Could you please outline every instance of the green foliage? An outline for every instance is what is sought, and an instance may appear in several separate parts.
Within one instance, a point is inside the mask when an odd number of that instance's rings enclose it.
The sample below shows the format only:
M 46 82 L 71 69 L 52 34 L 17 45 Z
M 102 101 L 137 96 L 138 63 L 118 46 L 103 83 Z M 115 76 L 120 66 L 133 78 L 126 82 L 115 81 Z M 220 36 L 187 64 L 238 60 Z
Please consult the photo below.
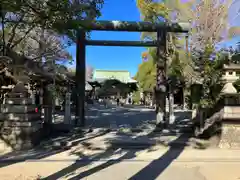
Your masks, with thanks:
M 135 103 L 139 103 L 141 99 L 140 95 L 140 91 L 137 91 L 133 92 L 133 100 Z
M 137 5 L 140 10 L 142 17 L 145 21 L 155 22 L 159 21 L 163 21 L 161 19 L 162 17 L 166 17 L 168 14 L 168 10 L 164 4 L 162 3 L 151 1 L 141 0 L 137 0 Z
M 211 54 L 213 51 L 212 46 L 206 46 L 205 51 L 205 52 L 202 56 L 204 63 L 205 61 L 202 71 L 201 75 L 202 79 L 202 96 L 200 100 L 200 104 L 198 104 L 202 107 L 211 107 L 217 102 L 220 97 L 220 93 L 223 87 L 223 83 L 221 79 L 223 72 L 223 64 L 227 63 L 225 55 L 220 52 L 216 53 L 216 58 L 212 60 L 211 58 Z
M 102 85 L 101 88 L 97 91 L 98 95 L 111 95 L 109 94 L 116 95 L 124 95 L 128 93 L 133 92 L 137 90 L 137 88 L 135 84 L 122 83 L 122 82 L 116 79 L 108 79 L 110 80 L 105 80 Z
M 213 1 L 205 1 L 191 0 L 183 2 L 180 0 L 165 0 L 161 1 L 156 4 L 154 0 L 138 0 L 137 4 L 144 19 L 147 19 L 151 21 L 156 22 L 160 20 L 159 16 L 167 21 L 171 21 L 172 20 L 180 22 L 192 22 L 192 31 L 189 33 L 191 41 L 189 41 L 190 56 L 186 56 L 186 49 L 183 48 L 184 43 L 184 39 L 177 34 L 173 34 L 169 33 L 168 42 L 169 45 L 168 50 L 169 51 L 167 64 L 168 76 L 176 78 L 184 79 L 185 82 L 190 82 L 198 80 L 202 81 L 202 87 L 203 91 L 199 105 L 203 107 L 209 107 L 215 103 L 219 97 L 222 86 L 221 75 L 222 77 L 222 66 L 226 59 L 225 55 L 220 52 L 215 52 L 215 45 L 221 41 L 223 37 L 222 35 L 225 34 L 229 37 L 236 36 L 240 32 L 238 27 L 227 28 L 229 24 L 228 20 L 229 6 L 232 1 L 228 0 L 223 2 L 219 0 Z M 144 33 L 143 36 L 155 41 L 157 35 L 153 33 Z M 149 50 L 149 57 L 156 60 L 156 54 L 152 47 Z M 158 14 L 154 13 L 157 9 L 161 5 L 162 12 Z M 238 58 L 238 55 L 234 56 Z
M 176 79 L 183 81 L 190 76 L 188 72 L 193 70 L 189 64 L 189 59 L 183 47 L 184 47 L 185 38 L 183 38 L 176 34 L 172 33 L 168 33 L 167 36 L 167 55 L 167 75 L 175 78 Z M 163 22 L 163 20 L 170 21 L 172 20 L 171 14 L 172 16 L 173 9 L 171 9 L 171 4 L 168 4 L 171 2 L 165 1 L 157 2 L 152 0 L 148 1 L 144 0 L 138 0 L 137 5 L 141 13 L 144 20 L 153 22 L 157 23 L 158 22 Z M 149 60 L 154 62 L 155 63 L 158 61 L 163 61 L 166 59 L 159 58 L 161 59 L 157 59 L 156 53 L 156 48 L 148 48 L 148 58 Z M 147 39 L 156 40 L 156 33 L 142 33 L 142 38 Z M 176 3 L 178 3 L 179 4 L 180 3 L 176 1 Z
M 5 17 L 5 24 L 15 26 L 16 23 L 24 29 L 31 27 L 41 27 L 45 29 L 50 29 L 55 31 L 62 35 L 66 35 L 73 40 L 77 39 L 76 38 L 76 30 L 80 28 L 82 25 L 79 20 L 93 20 L 101 15 L 100 10 L 103 4 L 103 0 L 88 0 L 84 1 L 80 0 L 73 1 L 67 0 L 57 0 L 53 1 L 37 0 L 2 0 L 1 3 L 2 13 Z M 12 16 L 8 13 L 13 13 Z M 12 18 L 14 14 L 15 18 Z
M 154 61 L 153 59 L 145 62 L 142 62 L 139 66 L 138 71 L 135 77 L 136 80 L 138 81 L 140 89 L 142 89 L 144 91 L 153 91 L 154 88 L 156 83 L 156 66 Z
M 180 56 L 178 51 L 175 51 L 172 57 L 172 60 L 169 66 L 169 68 L 167 72 L 169 73 L 167 74 L 169 78 L 172 78 L 177 80 L 178 81 L 184 82 L 184 71 L 185 67 L 184 69 L 185 64 L 180 60 Z M 174 84 L 173 85 L 174 87 Z
M 61 99 L 62 101 L 65 97 L 65 93 L 67 92 L 67 88 L 65 87 L 60 86 L 56 84 L 54 84 L 56 85 L 52 84 L 48 86 L 49 89 L 52 93 L 54 99 L 57 98 Z

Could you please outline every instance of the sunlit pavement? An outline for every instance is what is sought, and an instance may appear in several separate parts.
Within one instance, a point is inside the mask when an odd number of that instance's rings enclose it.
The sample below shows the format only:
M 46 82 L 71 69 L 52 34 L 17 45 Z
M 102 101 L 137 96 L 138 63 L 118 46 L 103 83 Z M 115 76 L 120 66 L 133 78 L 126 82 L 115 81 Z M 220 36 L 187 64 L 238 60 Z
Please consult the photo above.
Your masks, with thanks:
M 32 160 L 3 167 L 0 170 L 0 175 L 1 179 L 36 179 L 37 176 L 43 179 L 67 179 L 71 180 L 78 179 L 85 179 L 89 180 L 100 179 L 112 180 L 113 178 L 117 180 L 134 179 L 146 180 L 144 179 L 175 180 L 237 180 L 240 176 L 239 168 L 240 162 L 240 150 L 204 150 L 183 150 L 177 149 L 173 150 L 169 149 L 165 149 L 152 152 L 120 151 L 105 153 L 107 152 L 98 152 L 92 159 L 87 159 L 84 154 L 71 155 L 72 149 L 41 160 Z
M 143 106 L 139 106 L 127 105 L 123 107 L 109 106 L 107 108 L 102 105 L 100 105 L 96 104 L 89 107 L 87 112 L 86 113 L 86 125 L 95 128 L 108 128 L 113 124 L 114 124 L 118 127 L 125 125 L 132 128 L 142 128 L 144 125 L 145 129 L 147 124 L 151 129 L 151 125 L 155 125 L 156 121 L 156 114 L 154 109 L 147 108 Z M 175 115 L 176 121 L 187 119 L 189 119 L 191 115 L 191 111 L 176 110 Z
M 164 180 L 235 180 L 240 179 L 240 173 L 239 169 L 240 161 L 240 150 L 229 150 L 211 149 L 203 150 L 189 149 L 182 147 L 176 148 L 165 148 L 161 147 L 156 149 L 149 148 L 141 149 L 124 150 L 119 148 L 106 151 L 102 150 L 94 150 L 84 149 L 80 144 L 74 146 L 69 149 L 54 153 L 43 158 L 33 158 L 22 161 L 12 161 L 0 160 L 0 180 L 9 180 L 44 179 L 48 180 L 63 179 L 76 180 L 81 179 L 94 180 L 98 179 L 111 180 L 123 180 L 127 179 L 146 180 L 151 180 L 155 179 Z M 133 127 L 137 127 L 145 122 L 150 122 L 155 120 L 155 114 L 153 110 L 141 107 L 110 107 L 106 108 L 101 106 L 97 106 L 89 107 L 87 114 L 87 123 L 96 128 L 109 126 L 110 122 L 115 121 L 118 127 L 126 123 Z M 180 111 L 175 113 L 178 120 L 185 121 L 190 113 Z M 93 117 L 95 114 L 96 118 Z

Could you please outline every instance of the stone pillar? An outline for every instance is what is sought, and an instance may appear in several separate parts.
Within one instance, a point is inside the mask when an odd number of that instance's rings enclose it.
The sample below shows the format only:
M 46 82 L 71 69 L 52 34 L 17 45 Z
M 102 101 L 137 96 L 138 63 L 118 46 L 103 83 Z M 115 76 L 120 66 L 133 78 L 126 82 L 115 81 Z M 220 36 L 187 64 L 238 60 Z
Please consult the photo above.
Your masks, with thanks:
M 71 123 L 71 112 L 70 108 L 71 110 L 70 103 L 71 93 L 67 92 L 65 98 L 65 111 L 64 120 L 64 124 L 70 125 Z
M 4 119 L 2 127 L 0 128 L 1 132 L 2 139 L 10 146 L 14 149 L 20 150 L 21 149 L 27 149 L 32 147 L 40 142 L 41 138 L 41 130 L 42 126 L 40 113 L 35 112 L 36 105 L 32 104 L 32 100 L 29 95 L 28 90 L 23 86 L 25 85 L 19 82 L 13 89 L 10 93 L 8 93 L 5 99 L 5 104 L 2 104 L 1 111 L 5 118 Z
M 174 109 L 173 108 L 174 102 L 174 98 L 172 93 L 170 93 L 169 96 L 169 124 L 171 125 L 175 123 Z

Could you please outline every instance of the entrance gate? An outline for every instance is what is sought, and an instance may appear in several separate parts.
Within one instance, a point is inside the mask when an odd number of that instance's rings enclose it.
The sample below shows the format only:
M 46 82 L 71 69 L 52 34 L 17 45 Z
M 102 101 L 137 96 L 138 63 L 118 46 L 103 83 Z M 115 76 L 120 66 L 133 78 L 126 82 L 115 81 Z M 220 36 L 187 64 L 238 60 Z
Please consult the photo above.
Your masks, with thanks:
M 165 111 L 166 103 L 166 64 L 167 42 L 166 36 L 168 32 L 184 33 L 188 33 L 190 27 L 189 23 L 163 23 L 139 22 L 117 21 L 80 21 L 82 28 L 78 32 L 77 36 L 76 59 L 76 87 L 77 91 L 76 96 L 76 117 L 75 124 L 77 125 L 78 121 L 80 121 L 80 125 L 83 126 L 85 125 L 85 111 L 84 107 L 85 95 L 85 77 L 86 55 L 86 45 L 95 46 L 123 46 L 146 47 L 157 47 L 157 73 L 156 90 L 155 88 L 156 96 L 156 120 L 157 124 L 162 124 L 165 128 L 166 122 L 166 109 Z M 148 42 L 140 41 L 116 41 L 94 40 L 86 40 L 86 32 L 91 31 L 91 30 L 104 31 L 116 31 L 139 32 L 157 32 L 157 40 Z

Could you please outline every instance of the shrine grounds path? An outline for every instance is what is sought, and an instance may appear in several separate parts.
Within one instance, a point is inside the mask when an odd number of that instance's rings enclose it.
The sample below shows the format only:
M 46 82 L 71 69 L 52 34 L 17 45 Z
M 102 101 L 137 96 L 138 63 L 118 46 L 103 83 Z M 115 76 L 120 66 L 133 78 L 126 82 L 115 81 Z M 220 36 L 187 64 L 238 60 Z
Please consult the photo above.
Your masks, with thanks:
M 141 148 L 126 148 L 93 149 L 87 148 L 89 143 L 96 143 L 98 145 L 107 140 L 111 136 L 116 137 L 113 132 L 103 134 L 99 135 L 99 132 L 94 130 L 93 132 L 81 135 L 76 132 L 67 135 L 64 138 L 74 141 L 74 145 L 67 148 L 61 147 L 57 149 L 51 144 L 46 143 L 37 148 L 27 151 L 15 153 L 8 153 L 0 155 L 0 180 L 34 180 L 38 179 L 51 180 L 61 179 L 76 180 L 82 179 L 91 180 L 101 179 L 108 180 L 155 180 L 153 179 L 162 180 L 240 180 L 240 174 L 239 168 L 240 164 L 240 149 L 232 150 L 212 148 L 208 149 L 195 149 L 183 146 L 157 146 L 154 148 L 148 146 Z M 94 106 L 96 107 L 89 107 L 87 114 L 87 126 L 91 126 L 95 129 L 100 129 L 111 125 L 119 128 L 120 126 L 136 128 L 144 126 L 144 130 L 152 128 L 155 117 L 154 111 L 146 108 L 138 107 L 133 107 L 117 108 L 111 107 L 107 108 Z M 179 111 L 175 113 L 177 121 L 183 120 L 186 123 L 189 112 L 183 111 Z M 122 139 L 126 139 L 130 136 L 124 135 L 119 135 Z M 181 134 L 175 138 L 180 138 Z
M 155 127 L 155 121 L 156 117 L 155 110 L 153 109 L 147 108 L 143 106 L 137 106 L 127 105 L 123 107 L 109 106 L 107 108 L 102 105 L 96 104 L 97 105 L 89 106 L 87 113 L 86 111 L 86 125 L 95 128 L 107 128 L 115 126 L 117 128 L 125 127 L 134 128 L 146 129 L 150 129 Z M 186 111 L 177 110 L 176 112 L 175 110 L 176 121 L 189 120 L 191 116 L 191 112 L 186 110 Z

